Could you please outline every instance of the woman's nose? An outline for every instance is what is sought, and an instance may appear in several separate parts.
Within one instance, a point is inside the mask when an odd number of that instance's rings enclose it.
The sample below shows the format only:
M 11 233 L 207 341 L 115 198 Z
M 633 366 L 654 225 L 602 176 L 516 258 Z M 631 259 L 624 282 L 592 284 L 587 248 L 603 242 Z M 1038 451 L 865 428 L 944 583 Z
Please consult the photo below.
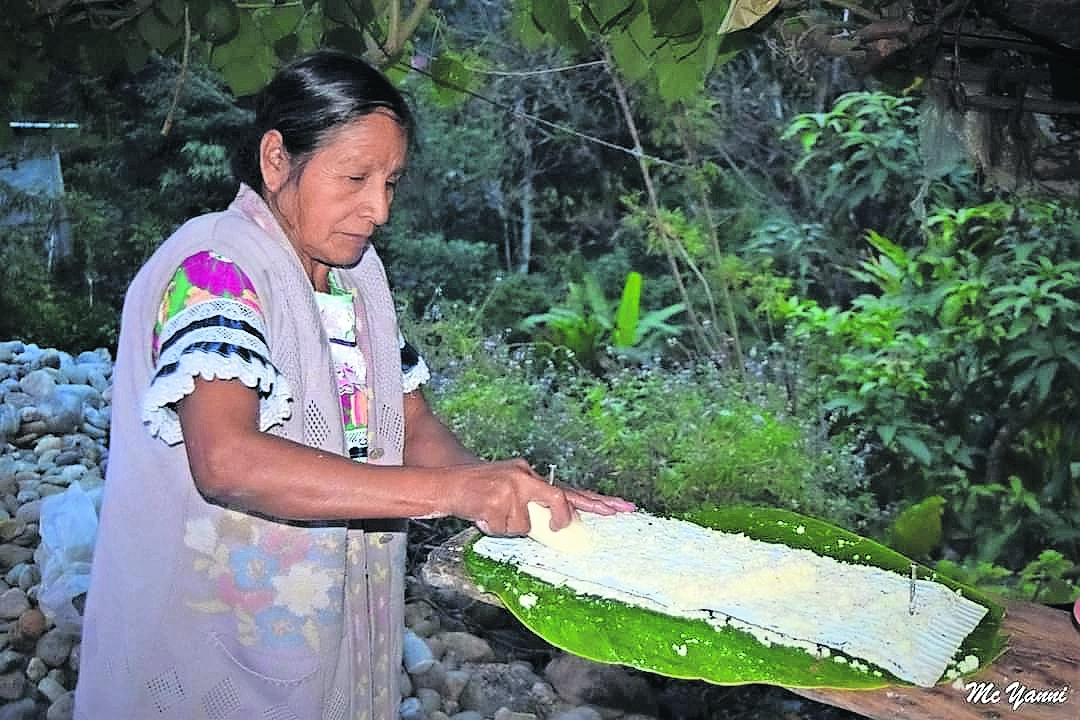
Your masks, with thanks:
M 374 188 L 365 194 L 362 204 L 363 208 L 374 222 L 377 227 L 386 224 L 389 219 L 390 209 L 393 198 L 393 192 L 386 188 Z

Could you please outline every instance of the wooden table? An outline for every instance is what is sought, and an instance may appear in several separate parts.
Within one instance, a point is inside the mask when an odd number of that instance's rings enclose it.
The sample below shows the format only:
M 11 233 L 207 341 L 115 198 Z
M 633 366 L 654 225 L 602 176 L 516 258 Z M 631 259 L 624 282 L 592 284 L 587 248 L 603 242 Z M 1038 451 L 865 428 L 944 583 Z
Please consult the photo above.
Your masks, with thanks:
M 1008 606 L 1002 629 L 1009 637 L 1008 649 L 992 666 L 963 681 L 963 686 L 943 685 L 932 688 L 891 687 L 877 690 L 845 690 L 788 688 L 792 692 L 814 701 L 842 708 L 875 720 L 1080 720 L 1080 633 L 1075 629 L 1067 612 L 1032 603 L 1017 602 Z M 421 579 L 433 586 L 461 593 L 476 600 L 502 607 L 498 596 L 483 592 L 465 575 L 463 564 L 463 548 L 478 532 L 467 529 L 432 551 L 421 571 Z

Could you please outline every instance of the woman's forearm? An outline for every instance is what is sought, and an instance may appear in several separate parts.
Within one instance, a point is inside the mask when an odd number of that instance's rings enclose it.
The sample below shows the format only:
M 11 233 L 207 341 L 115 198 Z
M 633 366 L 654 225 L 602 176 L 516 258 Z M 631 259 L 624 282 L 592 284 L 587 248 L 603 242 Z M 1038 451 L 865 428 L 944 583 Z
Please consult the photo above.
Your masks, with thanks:
M 462 445 L 459 440 L 432 411 L 421 391 L 405 394 L 406 435 L 404 453 L 404 465 L 419 467 L 438 467 L 475 464 L 483 461 Z

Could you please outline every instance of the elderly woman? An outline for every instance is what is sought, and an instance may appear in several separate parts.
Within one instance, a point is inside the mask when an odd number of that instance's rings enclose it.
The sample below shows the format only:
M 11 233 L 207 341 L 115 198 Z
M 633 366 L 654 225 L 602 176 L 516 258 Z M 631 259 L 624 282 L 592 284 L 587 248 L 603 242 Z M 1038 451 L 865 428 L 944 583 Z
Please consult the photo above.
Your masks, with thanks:
M 145 264 L 128 291 L 115 370 L 111 450 L 84 628 L 75 717 L 85 720 L 109 718 L 259 718 L 264 720 L 397 718 L 403 631 L 405 518 L 453 515 L 474 522 L 486 532 L 520 534 L 529 531 L 528 502 L 550 508 L 552 531 L 569 524 L 576 510 L 607 514 L 631 508 L 621 500 L 549 485 L 521 459 L 485 464 L 469 453 L 433 415 L 419 389 L 427 367 L 400 335 L 383 267 L 370 243 L 373 233 L 387 220 L 395 185 L 404 170 L 412 128 L 409 108 L 379 73 L 351 56 L 324 50 L 283 68 L 259 96 L 251 147 L 241 148 L 235 169 L 243 184 L 229 209 L 186 222 Z

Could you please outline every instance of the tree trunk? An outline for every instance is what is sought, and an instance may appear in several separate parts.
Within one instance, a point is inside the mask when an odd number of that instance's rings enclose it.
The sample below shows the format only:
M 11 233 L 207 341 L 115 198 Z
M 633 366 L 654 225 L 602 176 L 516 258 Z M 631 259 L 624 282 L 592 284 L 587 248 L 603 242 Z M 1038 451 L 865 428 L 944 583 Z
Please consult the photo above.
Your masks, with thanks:
M 527 274 L 530 266 L 534 223 L 534 201 L 535 191 L 533 183 L 534 169 L 533 165 L 532 148 L 527 131 L 527 122 L 519 103 L 518 111 L 515 116 L 515 122 L 522 154 L 523 175 L 520 187 L 520 202 L 522 213 L 522 223 L 517 272 L 521 274 Z

